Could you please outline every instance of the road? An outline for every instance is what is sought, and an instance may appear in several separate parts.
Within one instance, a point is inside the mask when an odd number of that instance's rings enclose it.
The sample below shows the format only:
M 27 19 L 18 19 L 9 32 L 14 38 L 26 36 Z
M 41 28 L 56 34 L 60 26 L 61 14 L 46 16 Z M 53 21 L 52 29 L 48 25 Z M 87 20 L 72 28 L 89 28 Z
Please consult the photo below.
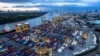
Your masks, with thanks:
M 88 54 L 84 55 L 85 56 L 92 56 L 97 52 L 95 51 L 99 51 L 100 53 L 100 32 L 98 32 L 94 31 L 95 35 L 98 37 L 99 43 L 99 48 L 96 50 Z

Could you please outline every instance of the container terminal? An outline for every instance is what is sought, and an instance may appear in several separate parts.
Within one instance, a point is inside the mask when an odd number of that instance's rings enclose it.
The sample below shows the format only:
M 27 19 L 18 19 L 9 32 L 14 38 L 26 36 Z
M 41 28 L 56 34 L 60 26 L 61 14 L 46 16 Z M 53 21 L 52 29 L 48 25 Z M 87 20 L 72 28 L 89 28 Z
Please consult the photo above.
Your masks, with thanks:
M 4 27 L 3 31 L 0 31 L 0 56 L 82 56 L 88 54 L 89 52 L 91 56 L 96 55 L 98 51 L 99 44 L 98 42 L 99 40 L 97 35 L 93 29 L 94 29 L 93 26 L 95 24 L 99 25 L 100 23 L 93 23 L 97 21 L 92 21 L 96 18 L 93 18 L 93 16 L 97 15 L 99 14 L 88 14 L 86 18 L 84 15 L 84 12 L 83 14 L 79 14 L 64 12 L 56 12 L 52 13 L 47 13 L 47 14 L 40 17 L 39 17 L 41 21 L 41 24 L 37 25 L 38 26 L 31 27 L 31 25 L 35 25 L 36 24 L 32 24 L 30 25 L 27 21 L 25 22 L 17 23 L 14 28 L 10 28 L 9 25 L 5 25 L 5 29 Z M 54 16 L 50 19 L 52 20 L 48 20 L 48 16 Z M 84 19 L 79 19 L 83 16 Z M 55 14 L 58 14 L 56 17 Z M 90 53 L 93 52 L 93 55 Z M 92 19 L 91 18 L 92 16 Z

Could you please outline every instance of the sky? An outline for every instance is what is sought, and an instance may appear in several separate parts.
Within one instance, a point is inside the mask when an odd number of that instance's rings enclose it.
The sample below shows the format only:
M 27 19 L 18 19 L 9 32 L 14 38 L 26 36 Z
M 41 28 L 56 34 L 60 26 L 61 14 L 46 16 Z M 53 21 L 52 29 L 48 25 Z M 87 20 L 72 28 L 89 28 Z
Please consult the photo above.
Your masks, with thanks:
M 68 7 L 66 6 L 77 7 L 100 7 L 99 2 L 100 4 L 100 0 L 0 0 L 0 10 L 6 10 L 4 11 L 9 10 L 14 10 L 12 11 L 21 10 L 21 11 L 28 10 L 41 10 L 41 8 L 39 7 L 46 6 L 44 7 L 49 6 L 57 6 L 61 7 L 65 6 Z

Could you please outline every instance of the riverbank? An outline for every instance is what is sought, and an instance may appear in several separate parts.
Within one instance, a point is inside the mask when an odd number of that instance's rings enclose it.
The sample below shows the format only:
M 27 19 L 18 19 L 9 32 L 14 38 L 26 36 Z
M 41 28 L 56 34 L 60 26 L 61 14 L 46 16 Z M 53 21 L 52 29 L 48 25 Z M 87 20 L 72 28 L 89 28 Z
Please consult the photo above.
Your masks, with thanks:
M 47 13 L 48 12 L 23 12 L 19 13 L 0 13 L 0 25 L 4 24 L 9 23 L 17 22 L 26 20 L 39 17 Z

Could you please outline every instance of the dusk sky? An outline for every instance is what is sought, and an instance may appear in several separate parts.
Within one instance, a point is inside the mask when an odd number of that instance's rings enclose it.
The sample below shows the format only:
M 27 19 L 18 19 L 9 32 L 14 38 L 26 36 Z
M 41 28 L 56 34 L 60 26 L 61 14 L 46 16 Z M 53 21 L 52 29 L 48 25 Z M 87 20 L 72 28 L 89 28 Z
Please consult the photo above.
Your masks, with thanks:
M 14 11 L 19 10 L 23 10 L 21 11 L 26 10 L 40 10 L 40 8 L 38 7 L 45 6 L 70 6 L 77 7 L 75 6 L 82 7 L 100 7 L 99 2 L 100 4 L 100 0 L 0 0 L 0 10 L 16 10 Z

